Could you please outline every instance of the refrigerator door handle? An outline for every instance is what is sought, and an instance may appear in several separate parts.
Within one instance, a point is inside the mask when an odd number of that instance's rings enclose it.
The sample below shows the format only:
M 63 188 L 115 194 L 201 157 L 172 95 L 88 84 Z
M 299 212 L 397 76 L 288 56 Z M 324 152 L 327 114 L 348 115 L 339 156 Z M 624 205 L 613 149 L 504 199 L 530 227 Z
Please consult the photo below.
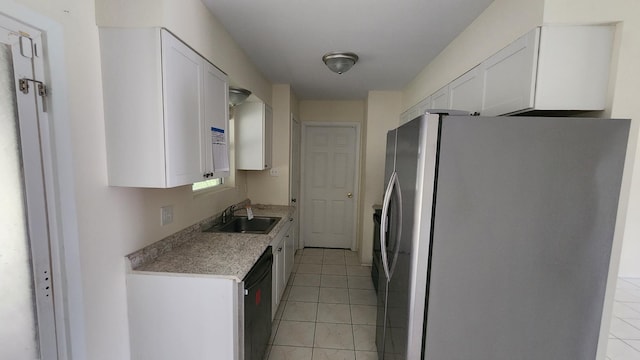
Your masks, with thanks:
M 397 188 L 396 195 L 401 205 L 401 196 L 399 190 L 399 186 L 397 174 L 394 170 L 391 176 L 384 195 L 382 213 L 381 213 L 380 236 L 380 246 L 382 258 L 382 265 L 387 281 L 390 280 L 392 272 L 390 271 L 386 249 L 386 231 L 388 227 L 388 215 L 391 198 L 394 188 Z M 398 217 L 400 221 L 400 226 L 397 227 L 398 229 L 397 239 L 399 240 L 401 234 L 402 206 L 399 206 L 399 210 Z M 397 250 L 394 258 L 394 262 L 397 257 Z
M 398 205 L 397 210 L 398 226 L 396 227 L 397 231 L 396 238 L 396 242 L 394 254 L 390 269 L 389 270 L 389 279 L 392 277 L 397 263 L 397 259 L 400 249 L 400 244 L 402 233 L 403 216 L 402 211 L 403 206 L 402 202 L 402 198 L 401 187 L 399 182 L 399 178 L 396 174 L 395 183 L 395 192 Z

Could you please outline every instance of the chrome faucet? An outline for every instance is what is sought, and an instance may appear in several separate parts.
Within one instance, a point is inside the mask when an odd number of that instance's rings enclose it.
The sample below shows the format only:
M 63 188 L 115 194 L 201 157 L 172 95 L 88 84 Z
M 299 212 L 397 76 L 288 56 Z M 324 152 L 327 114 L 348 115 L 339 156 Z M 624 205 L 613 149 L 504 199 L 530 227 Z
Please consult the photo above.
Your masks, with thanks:
M 233 218 L 236 207 L 236 205 L 235 204 L 228 207 L 222 212 L 221 219 L 221 224 L 225 224 Z

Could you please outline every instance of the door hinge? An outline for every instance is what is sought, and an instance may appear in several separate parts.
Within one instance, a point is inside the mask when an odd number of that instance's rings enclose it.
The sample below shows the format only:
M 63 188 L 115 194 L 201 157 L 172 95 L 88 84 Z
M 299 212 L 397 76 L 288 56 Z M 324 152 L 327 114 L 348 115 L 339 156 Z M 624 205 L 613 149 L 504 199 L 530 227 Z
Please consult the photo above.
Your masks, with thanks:
M 46 107 L 46 103 L 45 99 L 48 95 L 48 89 L 46 85 L 42 82 L 37 80 L 25 78 L 21 78 L 19 81 L 19 89 L 22 93 L 27 94 L 29 93 L 29 82 L 33 82 L 36 86 L 38 95 L 42 98 L 42 102 L 43 112 L 47 112 Z

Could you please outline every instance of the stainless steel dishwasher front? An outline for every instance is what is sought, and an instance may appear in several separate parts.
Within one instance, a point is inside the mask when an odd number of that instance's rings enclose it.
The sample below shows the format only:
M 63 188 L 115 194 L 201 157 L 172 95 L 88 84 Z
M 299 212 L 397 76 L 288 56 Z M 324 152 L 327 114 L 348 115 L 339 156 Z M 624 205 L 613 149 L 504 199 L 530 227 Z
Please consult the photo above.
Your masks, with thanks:
M 272 248 L 270 245 L 261 256 L 243 280 L 244 284 L 244 350 L 245 360 L 261 360 L 264 356 L 271 335 L 272 323 L 271 315 L 272 311 L 272 265 L 273 261 Z

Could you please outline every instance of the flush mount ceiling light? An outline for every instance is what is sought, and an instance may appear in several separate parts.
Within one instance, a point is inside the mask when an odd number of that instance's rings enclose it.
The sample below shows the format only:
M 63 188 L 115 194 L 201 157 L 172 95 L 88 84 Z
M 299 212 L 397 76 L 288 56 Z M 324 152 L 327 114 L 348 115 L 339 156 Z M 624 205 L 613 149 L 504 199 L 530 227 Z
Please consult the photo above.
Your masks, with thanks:
M 251 95 L 251 91 L 250 91 L 246 89 L 234 87 L 229 87 L 229 102 L 231 106 L 235 106 L 243 102 Z
M 332 52 L 324 55 L 322 58 L 323 61 L 330 70 L 336 73 L 341 74 L 349 70 L 358 61 L 358 57 L 355 53 L 347 52 Z

